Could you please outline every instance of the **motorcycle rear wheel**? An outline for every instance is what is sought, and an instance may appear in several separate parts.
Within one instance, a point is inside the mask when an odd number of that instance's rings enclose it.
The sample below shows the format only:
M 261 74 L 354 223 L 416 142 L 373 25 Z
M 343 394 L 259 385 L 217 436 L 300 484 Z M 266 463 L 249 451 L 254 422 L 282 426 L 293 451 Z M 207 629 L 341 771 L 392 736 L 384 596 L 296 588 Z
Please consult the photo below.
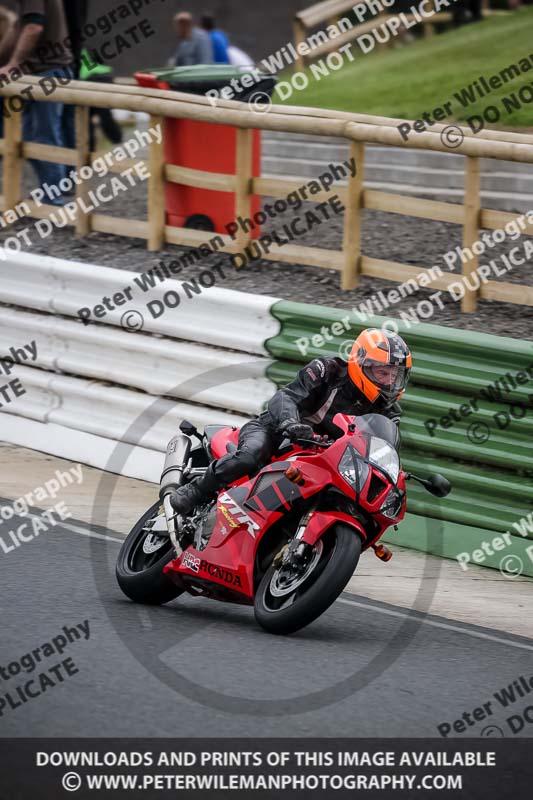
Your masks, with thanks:
M 161 502 L 157 501 L 139 520 L 128 535 L 121 548 L 118 557 L 116 567 L 116 577 L 120 588 L 127 597 L 137 603 L 148 605 L 161 605 L 169 602 L 182 594 L 183 590 L 179 588 L 162 572 L 163 568 L 174 556 L 174 550 L 169 537 L 159 548 L 150 552 L 144 552 L 144 543 L 150 534 L 146 529 L 146 524 L 157 515 L 160 510 Z
M 295 590 L 281 595 L 280 591 L 279 570 L 273 564 L 266 572 L 259 585 L 254 602 L 255 617 L 258 624 L 270 633 L 284 635 L 296 632 L 317 619 L 338 597 L 352 576 L 358 563 L 362 548 L 362 541 L 350 526 L 338 524 L 328 530 L 317 544 L 321 547 L 313 560 L 314 567 L 304 575 L 304 581 L 295 586 Z

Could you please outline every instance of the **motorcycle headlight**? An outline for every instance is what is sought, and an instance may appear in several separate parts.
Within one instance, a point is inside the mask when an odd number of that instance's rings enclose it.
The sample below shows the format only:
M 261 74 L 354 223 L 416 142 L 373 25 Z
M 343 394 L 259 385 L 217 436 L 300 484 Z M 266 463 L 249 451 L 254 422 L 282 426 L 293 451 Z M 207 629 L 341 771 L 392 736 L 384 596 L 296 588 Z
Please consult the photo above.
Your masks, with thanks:
M 393 483 L 397 482 L 400 470 L 400 464 L 398 454 L 394 448 L 389 443 L 382 439 L 377 437 L 371 437 L 370 446 L 368 458 L 369 462 L 373 463 L 381 469 L 389 476 Z
M 398 516 L 401 510 L 404 494 L 395 488 L 392 488 L 387 495 L 379 510 L 380 513 L 389 518 L 393 519 Z
M 339 464 L 338 469 L 340 474 L 343 478 L 355 491 L 359 491 L 365 483 L 369 473 L 369 467 L 362 458 L 358 458 L 352 447 L 348 446 L 344 452 Z

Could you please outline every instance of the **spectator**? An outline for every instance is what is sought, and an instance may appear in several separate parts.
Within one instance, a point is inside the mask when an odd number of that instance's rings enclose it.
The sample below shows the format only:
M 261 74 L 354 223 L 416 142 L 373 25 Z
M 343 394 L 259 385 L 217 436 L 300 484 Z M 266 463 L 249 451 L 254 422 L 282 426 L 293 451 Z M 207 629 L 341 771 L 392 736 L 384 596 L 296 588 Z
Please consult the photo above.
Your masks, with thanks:
M 467 23 L 465 22 L 479 21 L 483 19 L 483 11 L 481 3 L 481 0 L 459 0 L 454 7 L 453 16 L 454 23 L 458 26 Z
M 0 71 L 12 79 L 14 74 L 28 72 L 44 77 L 72 77 L 72 53 L 66 46 L 68 32 L 62 0 L 18 0 L 19 18 L 15 27 L 6 32 L 0 44 Z M 23 140 L 61 147 L 65 146 L 62 124 L 63 103 L 53 100 L 49 102 L 31 102 L 23 113 Z M 40 184 L 57 185 L 66 174 L 66 168 L 62 165 L 51 162 L 31 160 Z M 63 198 L 58 198 L 53 204 L 63 205 Z
M 254 67 L 255 61 L 248 54 L 238 48 L 231 44 L 228 48 L 229 63 L 230 63 L 232 67 Z
M 78 79 L 80 74 L 83 36 L 83 30 L 87 21 L 89 0 L 63 0 L 63 5 L 73 59 L 74 78 Z
M 203 64 L 213 64 L 213 48 L 209 34 L 194 25 L 192 15 L 188 12 L 181 12 L 174 17 L 174 22 L 178 37 L 178 45 L 172 60 L 173 64 L 178 67 L 185 66 L 191 66 Z
M 201 22 L 201 28 L 208 33 L 212 44 L 214 60 L 214 64 L 230 64 L 230 60 L 228 52 L 229 43 L 225 33 L 221 30 L 216 28 L 214 17 L 210 14 L 205 13 L 202 17 Z
M 95 117 L 99 120 L 102 131 L 109 141 L 115 145 L 120 144 L 123 139 L 121 126 L 114 117 L 112 109 L 91 107 L 90 112 L 90 136 L 89 145 L 91 152 L 96 151 L 96 130 L 94 122 Z M 90 54 L 87 50 L 81 50 L 81 62 L 80 79 L 93 82 L 108 83 L 113 83 L 113 69 L 106 65 L 94 62 Z
M 6 34 L 11 30 L 15 28 L 17 23 L 17 16 L 11 11 L 4 6 L 0 4 L 0 42 Z
M 88 8 L 88 0 L 63 0 L 63 5 L 73 59 L 73 68 L 74 76 L 77 80 L 80 76 L 82 45 L 82 32 L 87 20 Z M 62 119 L 63 133 L 65 147 L 72 149 L 76 147 L 75 118 L 75 107 L 71 105 L 65 105 L 63 111 Z
M 68 28 L 74 62 L 75 79 L 105 83 L 113 83 L 113 71 L 110 67 L 94 62 L 88 51 L 83 48 L 83 30 L 87 22 L 89 0 L 63 0 L 63 4 Z M 96 151 L 96 132 L 94 119 L 98 118 L 103 132 L 114 145 L 122 143 L 122 129 L 115 119 L 111 109 L 103 108 L 90 108 L 90 130 L 89 145 L 91 152 Z M 75 117 L 75 106 L 65 105 L 63 115 L 63 127 L 65 146 L 69 148 L 75 148 L 76 144 Z
M 229 59 L 231 65 L 237 67 L 253 67 L 255 62 L 253 60 L 249 55 L 240 49 L 232 45 L 230 45 L 228 49 L 228 53 Z

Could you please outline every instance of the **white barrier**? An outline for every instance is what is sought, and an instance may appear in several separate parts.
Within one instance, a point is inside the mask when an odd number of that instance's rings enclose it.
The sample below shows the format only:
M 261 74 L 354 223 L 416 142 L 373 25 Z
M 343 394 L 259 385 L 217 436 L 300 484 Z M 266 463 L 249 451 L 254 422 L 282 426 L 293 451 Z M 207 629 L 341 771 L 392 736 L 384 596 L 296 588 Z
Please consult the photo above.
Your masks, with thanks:
M 41 429 L 39 433 L 40 446 L 34 448 L 66 458 L 65 443 L 69 432 L 81 433 L 96 437 L 94 451 L 75 458 L 98 468 L 115 472 L 116 463 L 109 460 L 118 443 L 124 444 L 128 453 L 138 447 L 153 453 L 164 453 L 168 442 L 177 431 L 181 419 L 188 419 L 201 429 L 208 423 L 241 426 L 246 421 L 245 417 L 164 398 L 158 398 L 139 392 L 91 381 L 49 373 L 42 370 L 20 366 L 13 373 L 20 381 L 26 393 L 6 406 L 0 416 L 0 435 L 3 441 L 31 447 L 31 435 L 25 435 L 21 441 L 22 421 L 29 421 L 50 427 L 48 439 L 44 439 L 46 431 Z M 153 470 L 139 469 L 133 461 L 121 474 L 148 479 L 147 474 L 153 474 Z M 161 472 L 162 460 L 160 455 L 158 468 Z M 36 432 L 35 424 L 29 428 Z M 56 439 L 58 431 L 63 433 Z M 102 442 L 107 444 L 101 449 Z
M 279 323 L 268 313 L 275 299 L 212 288 L 154 321 L 147 320 L 143 332 L 127 332 L 118 327 L 124 310 L 133 307 L 133 302 L 108 314 L 103 321 L 85 326 L 76 318 L 79 308 L 92 306 L 134 284 L 135 273 L 25 254 L 15 254 L 1 265 L 0 301 L 17 307 L 0 306 L 0 357 L 35 340 L 37 345 L 37 360 L 14 366 L 13 374 L 22 384 L 25 394 L 4 405 L 0 414 L 0 437 L 5 441 L 147 480 L 158 480 L 166 444 L 175 433 L 181 420 L 187 418 L 201 429 L 210 423 L 240 426 L 252 415 L 259 414 L 276 387 L 264 374 L 269 362 L 262 342 L 279 331 Z M 181 291 L 181 283 L 169 280 L 150 291 L 149 300 L 161 298 L 167 290 Z M 121 459 L 116 459 L 118 442 Z
M 164 335 L 171 338 L 207 344 L 253 354 L 266 355 L 265 340 L 278 334 L 281 324 L 270 315 L 270 309 L 276 298 L 260 295 L 245 294 L 216 287 L 206 289 L 186 300 L 181 280 L 169 280 L 157 284 L 146 294 L 135 283 L 138 273 L 25 253 L 14 253 L 1 263 L 0 302 L 46 311 L 55 314 L 77 317 L 78 311 L 84 307 L 92 308 L 101 303 L 104 296 L 110 297 L 128 287 L 132 287 L 132 301 L 108 313 L 102 321 L 107 325 L 120 326 L 123 314 L 132 308 L 140 311 L 145 318 L 145 331 Z M 155 300 L 162 301 L 165 294 L 173 290 L 184 298 L 177 308 L 167 310 L 163 316 L 155 320 L 144 310 L 147 303 Z
M 7 425 L 0 414 L 0 434 L 3 441 L 33 450 L 58 456 L 62 458 L 119 474 L 155 483 L 159 482 L 164 459 L 161 451 L 128 445 L 119 446 L 116 441 L 52 423 L 43 423 L 12 415 Z
M 0 341 L 19 347 L 33 340 L 37 342 L 37 359 L 30 366 L 71 375 L 94 378 L 141 390 L 153 395 L 174 397 L 249 415 L 260 414 L 265 402 L 275 389 L 274 383 L 264 376 L 267 359 L 256 356 L 227 351 L 193 343 L 172 341 L 139 333 L 130 333 L 111 327 L 97 325 L 83 326 L 79 323 L 55 315 L 30 313 L 25 310 L 0 307 Z

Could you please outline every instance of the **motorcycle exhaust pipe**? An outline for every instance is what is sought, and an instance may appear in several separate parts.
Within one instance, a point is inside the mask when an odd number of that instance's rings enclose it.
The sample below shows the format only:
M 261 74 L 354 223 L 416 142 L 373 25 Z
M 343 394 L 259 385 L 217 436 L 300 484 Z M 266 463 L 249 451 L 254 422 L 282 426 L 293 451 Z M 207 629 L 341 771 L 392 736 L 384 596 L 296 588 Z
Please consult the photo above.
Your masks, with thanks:
M 183 482 L 183 470 L 188 464 L 192 443 L 188 436 L 182 434 L 178 434 L 170 440 L 167 446 L 166 456 L 163 470 L 160 481 L 160 488 L 159 495 L 161 499 L 181 486 Z

